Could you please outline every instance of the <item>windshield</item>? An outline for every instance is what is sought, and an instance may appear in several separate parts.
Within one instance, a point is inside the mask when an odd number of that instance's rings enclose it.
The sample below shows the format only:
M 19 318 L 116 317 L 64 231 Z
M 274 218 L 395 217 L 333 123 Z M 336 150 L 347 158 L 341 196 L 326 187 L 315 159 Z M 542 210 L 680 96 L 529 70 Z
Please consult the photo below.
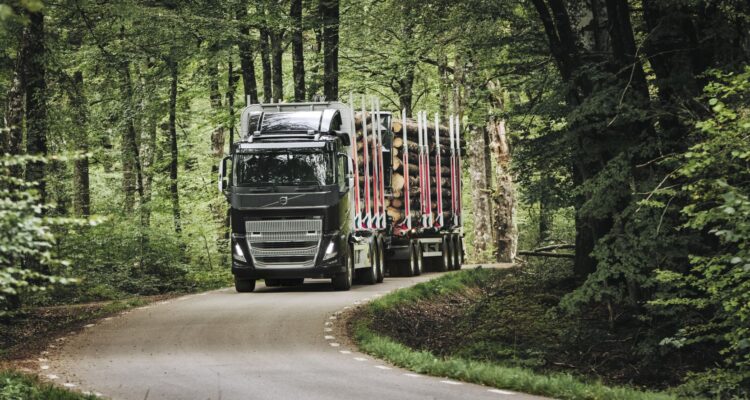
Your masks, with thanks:
M 308 151 L 274 150 L 255 153 L 238 155 L 238 160 L 236 164 L 236 177 L 238 186 L 273 186 L 278 185 L 282 186 L 313 185 L 330 185 L 335 183 L 332 154 L 319 151 Z

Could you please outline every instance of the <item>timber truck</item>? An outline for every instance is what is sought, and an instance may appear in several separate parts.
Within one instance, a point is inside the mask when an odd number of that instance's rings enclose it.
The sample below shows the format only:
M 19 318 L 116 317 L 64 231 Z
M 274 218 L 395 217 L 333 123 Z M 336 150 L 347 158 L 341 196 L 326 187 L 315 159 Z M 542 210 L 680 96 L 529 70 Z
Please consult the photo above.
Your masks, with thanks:
M 361 111 L 356 111 L 352 97 L 348 103 L 332 102 L 252 104 L 243 109 L 240 121 L 240 140 L 230 144 L 230 153 L 220 161 L 218 185 L 230 205 L 232 268 L 236 291 L 253 292 L 257 279 L 264 279 L 267 287 L 299 285 L 307 278 L 331 279 L 334 290 L 349 290 L 355 280 L 365 284 L 381 283 L 386 275 L 419 275 L 426 264 L 433 264 L 438 270 L 459 269 L 463 259 L 460 196 L 460 148 L 458 118 L 450 118 L 450 128 L 441 127 L 437 115 L 434 125 L 427 124 L 426 113 L 419 113 L 417 120 L 394 120 L 391 112 L 380 112 L 378 99 L 369 99 L 369 109 L 363 96 Z

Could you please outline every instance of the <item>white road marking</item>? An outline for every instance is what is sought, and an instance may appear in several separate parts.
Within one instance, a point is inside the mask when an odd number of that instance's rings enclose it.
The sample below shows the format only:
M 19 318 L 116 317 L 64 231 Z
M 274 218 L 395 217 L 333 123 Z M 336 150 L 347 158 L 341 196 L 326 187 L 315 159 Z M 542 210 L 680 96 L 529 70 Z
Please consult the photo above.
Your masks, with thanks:
M 85 328 L 90 328 L 95 326 L 95 324 L 89 324 L 85 325 Z
M 43 365 L 39 368 L 42 370 L 46 370 L 50 369 L 50 366 L 46 365 Z
M 354 360 L 362 362 L 367 361 L 369 360 L 367 358 L 359 357 L 354 357 Z
M 328 321 L 323 325 L 328 326 L 332 326 L 332 322 Z
M 331 342 L 330 344 L 329 342 L 330 346 L 334 347 L 338 347 L 341 345 L 338 343 Z
M 38 361 L 41 362 L 48 362 L 48 359 L 46 358 L 38 358 Z
M 59 378 L 60 377 L 54 374 L 48 374 L 47 377 L 48 379 L 55 380 Z
M 340 353 L 343 354 L 351 354 L 351 351 L 345 350 L 340 350 Z
M 345 306 L 344 309 L 349 309 L 352 307 L 348 306 Z
M 382 370 L 389 370 L 392 368 L 380 365 L 378 365 L 374 367 Z
M 462 385 L 462 383 L 460 382 L 453 381 L 447 380 L 443 380 L 439 382 L 452 385 Z
M 64 383 L 63 386 L 65 387 L 72 388 L 77 386 L 76 384 L 72 383 L 67 382 L 69 383 Z
M 420 378 L 421 376 L 421 375 L 410 373 L 404 373 L 403 375 L 408 377 L 415 378 Z
M 334 330 L 331 328 L 326 327 L 325 329 L 324 327 L 324 332 L 331 332 Z
M 325 335 L 324 338 L 326 340 L 333 340 L 336 338 L 333 336 L 329 335 Z
M 489 389 L 488 392 L 505 395 L 514 395 L 517 393 L 510 391 L 495 389 Z
M 336 320 L 337 318 L 337 317 L 333 315 L 328 318 L 331 320 Z

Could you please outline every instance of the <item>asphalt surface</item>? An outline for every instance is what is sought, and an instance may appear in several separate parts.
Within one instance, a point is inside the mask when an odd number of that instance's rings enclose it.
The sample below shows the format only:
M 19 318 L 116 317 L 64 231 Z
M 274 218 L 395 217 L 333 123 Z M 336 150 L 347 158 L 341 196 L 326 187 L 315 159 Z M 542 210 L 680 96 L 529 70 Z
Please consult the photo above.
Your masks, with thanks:
M 233 288 L 182 297 L 133 310 L 120 316 L 104 320 L 65 340 L 43 373 L 58 383 L 84 391 L 116 399 L 463 399 L 533 399 L 537 397 L 447 379 L 414 374 L 358 352 L 335 335 L 336 313 L 398 288 L 411 285 L 440 276 L 433 273 L 414 278 L 386 278 L 384 283 L 370 286 L 357 285 L 349 292 L 333 292 L 328 281 L 308 280 L 303 286 L 294 288 L 267 288 L 260 283 L 255 293 L 238 294 Z

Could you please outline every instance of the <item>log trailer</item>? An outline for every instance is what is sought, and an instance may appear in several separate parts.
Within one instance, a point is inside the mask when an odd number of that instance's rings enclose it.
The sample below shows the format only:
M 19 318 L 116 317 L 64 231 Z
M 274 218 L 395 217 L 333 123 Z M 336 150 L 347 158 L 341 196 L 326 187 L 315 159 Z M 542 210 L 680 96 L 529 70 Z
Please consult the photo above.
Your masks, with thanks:
M 449 140 L 438 131 L 444 127 L 429 128 L 426 120 L 394 122 L 390 113 L 380 112 L 378 101 L 371 98 L 369 113 L 363 97 L 361 113 L 356 114 L 351 98 L 348 105 L 340 102 L 253 104 L 242 110 L 239 142 L 230 144 L 230 153 L 219 164 L 219 189 L 230 204 L 232 267 L 236 291 L 253 292 L 257 279 L 264 279 L 266 286 L 299 285 L 307 278 L 328 278 L 336 290 L 349 290 L 355 278 L 365 284 L 382 283 L 387 262 L 391 268 L 390 274 L 416 275 L 422 272 L 424 257 L 439 257 L 438 270 L 459 268 L 463 258 L 460 217 L 460 155 L 457 125 L 451 124 Z M 400 126 L 401 138 L 395 137 L 392 127 Z M 450 196 L 443 196 L 443 187 L 450 187 Z M 442 206 L 443 197 L 450 201 L 449 207 Z M 411 150 L 417 137 L 419 149 Z M 415 181 L 410 171 L 417 171 Z M 440 161 L 445 154 L 449 161 Z M 435 135 L 429 139 L 430 128 Z

